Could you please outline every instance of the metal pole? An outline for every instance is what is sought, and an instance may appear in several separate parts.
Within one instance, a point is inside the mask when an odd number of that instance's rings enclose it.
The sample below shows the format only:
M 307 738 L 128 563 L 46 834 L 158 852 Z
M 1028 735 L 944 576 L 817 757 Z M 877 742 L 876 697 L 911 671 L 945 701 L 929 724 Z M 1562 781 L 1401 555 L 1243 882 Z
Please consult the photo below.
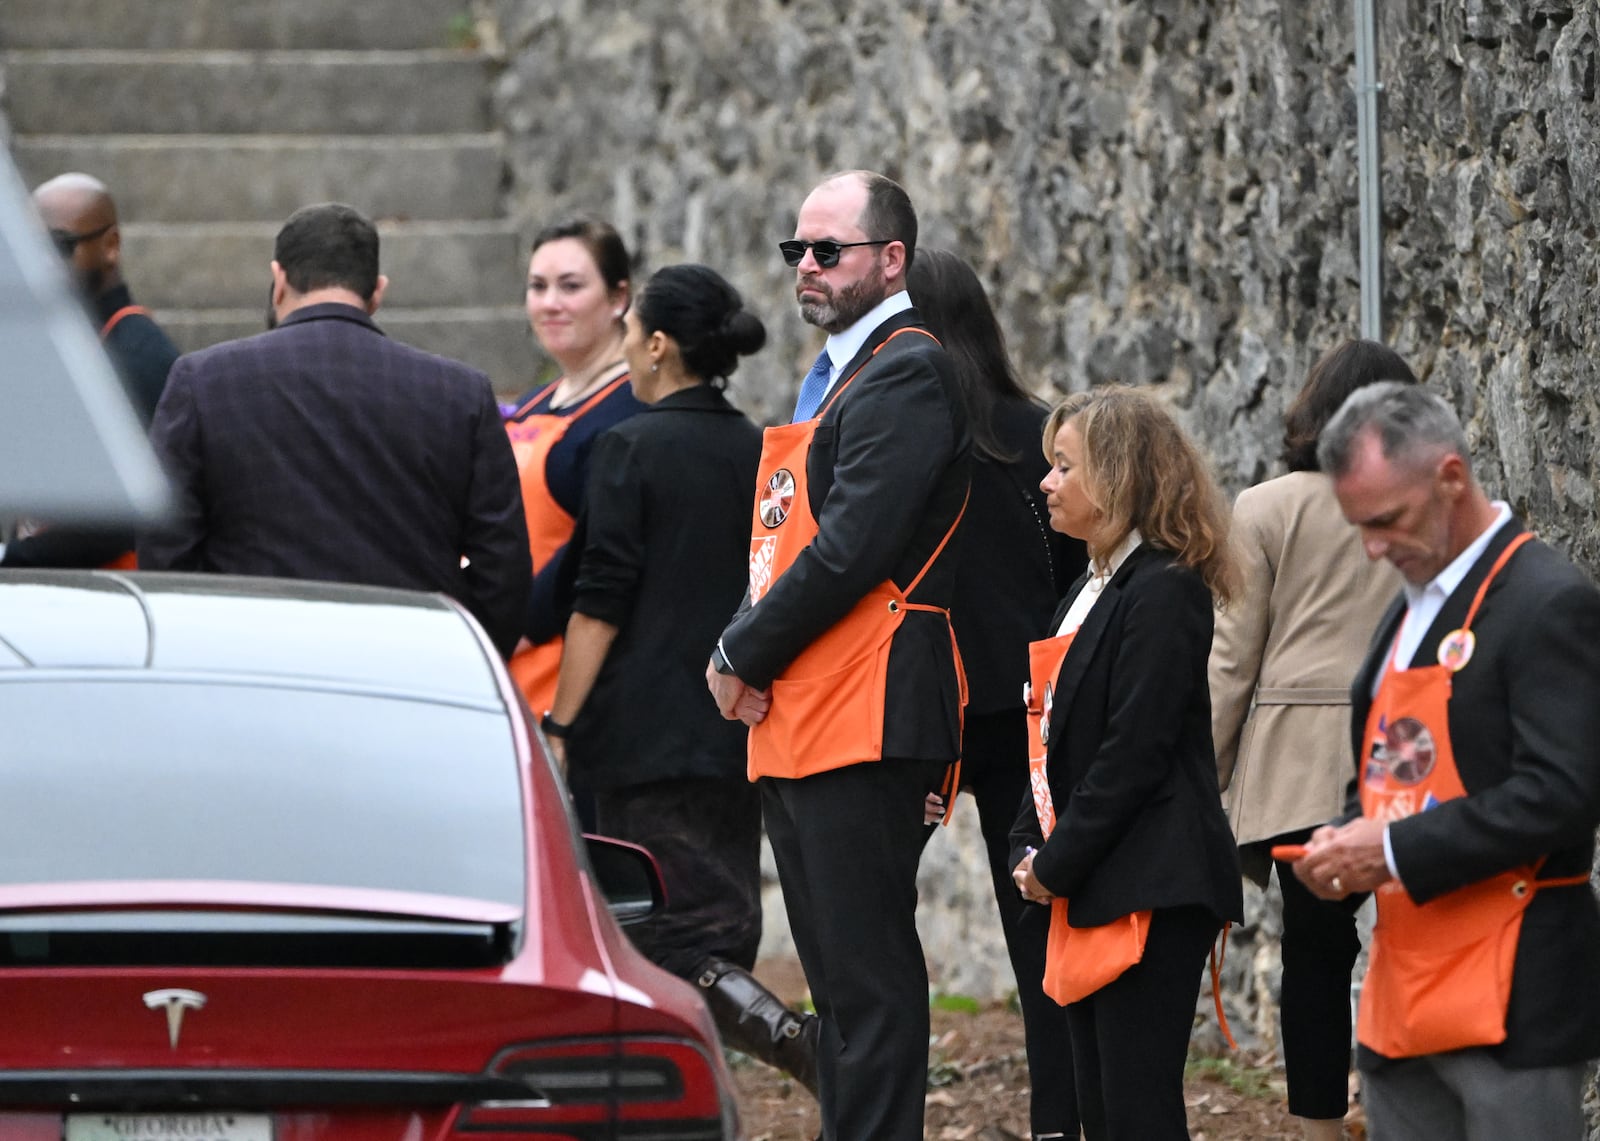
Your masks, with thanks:
M 1360 322 L 1361 335 L 1367 339 L 1382 341 L 1382 246 L 1378 98 L 1383 86 L 1377 81 L 1377 53 L 1374 8 L 1374 0 L 1354 0 L 1355 18 L 1356 94 L 1358 159 Z

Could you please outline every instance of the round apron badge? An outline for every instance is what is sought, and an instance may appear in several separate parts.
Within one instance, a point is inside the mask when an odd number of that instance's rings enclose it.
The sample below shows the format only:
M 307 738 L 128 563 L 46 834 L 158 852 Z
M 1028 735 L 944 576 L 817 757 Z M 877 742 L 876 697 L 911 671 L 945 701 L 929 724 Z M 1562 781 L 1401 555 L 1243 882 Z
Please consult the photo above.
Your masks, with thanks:
M 779 469 L 768 481 L 760 503 L 760 517 L 765 527 L 776 528 L 784 522 L 792 507 L 795 493 L 795 479 L 788 469 Z
M 1457 629 L 1444 637 L 1438 645 L 1437 658 L 1440 665 L 1452 671 L 1459 671 L 1470 661 L 1475 649 L 1475 635 L 1468 629 Z
M 1415 785 L 1428 776 L 1435 766 L 1438 751 L 1431 732 L 1419 719 L 1403 717 L 1389 724 L 1385 732 L 1379 759 L 1391 779 L 1402 785 Z

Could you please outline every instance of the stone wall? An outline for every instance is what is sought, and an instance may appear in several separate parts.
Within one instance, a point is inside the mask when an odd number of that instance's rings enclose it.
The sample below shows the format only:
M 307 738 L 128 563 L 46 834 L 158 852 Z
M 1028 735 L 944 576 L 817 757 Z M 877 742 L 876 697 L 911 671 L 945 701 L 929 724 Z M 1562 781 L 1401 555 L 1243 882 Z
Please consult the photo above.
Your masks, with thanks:
M 528 228 L 576 209 L 611 216 L 649 267 L 690 258 L 723 269 L 771 325 L 774 345 L 736 376 L 735 397 L 760 417 L 784 411 L 818 341 L 793 315 L 791 280 L 773 245 L 790 234 L 799 200 L 822 172 L 858 165 L 904 181 L 922 211 L 924 243 L 954 248 L 981 267 L 1024 375 L 1044 395 L 1113 380 L 1157 384 L 1207 445 L 1230 489 L 1273 474 L 1281 411 L 1319 351 L 1357 330 L 1358 256 L 1352 5 L 1283 3 L 1279 0 L 1073 0 L 887 0 L 495 0 L 507 60 L 495 100 L 511 144 L 513 208 Z M 1484 481 L 1591 571 L 1600 566 L 1600 532 L 1593 526 L 1600 308 L 1592 304 L 1600 263 L 1594 248 L 1600 159 L 1596 90 L 1597 0 L 1382 0 L 1380 12 L 1386 337 L 1463 412 Z M 1273 909 L 1257 900 L 1257 920 L 1240 935 L 1231 990 L 1244 1013 L 1270 1033 Z M 985 908 L 988 884 L 954 873 L 924 877 L 935 909 L 947 903 L 939 884 Z

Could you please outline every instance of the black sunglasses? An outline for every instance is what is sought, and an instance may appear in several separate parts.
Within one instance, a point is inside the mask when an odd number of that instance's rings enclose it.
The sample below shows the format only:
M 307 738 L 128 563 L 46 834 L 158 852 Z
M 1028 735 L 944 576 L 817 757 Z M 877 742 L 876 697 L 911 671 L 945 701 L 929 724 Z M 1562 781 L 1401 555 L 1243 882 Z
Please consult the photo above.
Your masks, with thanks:
M 852 247 L 885 245 L 899 239 L 887 239 L 842 243 L 829 239 L 813 241 L 787 240 L 777 244 L 786 263 L 792 267 L 797 267 L 803 259 L 807 250 L 811 250 L 819 267 L 832 268 L 838 264 L 842 251 Z
M 51 228 L 49 233 L 53 243 L 64 258 L 70 258 L 74 255 L 76 247 L 85 242 L 94 240 L 106 234 L 116 223 L 109 223 L 94 231 L 80 234 L 75 234 L 68 231 Z

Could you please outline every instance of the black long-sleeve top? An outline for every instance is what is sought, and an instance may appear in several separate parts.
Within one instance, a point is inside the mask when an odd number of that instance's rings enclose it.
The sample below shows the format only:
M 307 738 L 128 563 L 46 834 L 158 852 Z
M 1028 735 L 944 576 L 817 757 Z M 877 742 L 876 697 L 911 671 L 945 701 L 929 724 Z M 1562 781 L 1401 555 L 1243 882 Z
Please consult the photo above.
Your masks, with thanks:
M 617 627 L 619 632 L 568 738 L 570 774 L 576 786 L 600 790 L 687 777 L 745 778 L 746 732 L 742 723 L 723 720 L 704 682 L 706 663 L 729 614 L 738 606 L 746 584 L 756 476 L 762 433 L 716 389 L 698 385 L 670 395 L 602 434 L 594 445 L 583 508 L 569 551 L 577 557 L 573 610 Z

